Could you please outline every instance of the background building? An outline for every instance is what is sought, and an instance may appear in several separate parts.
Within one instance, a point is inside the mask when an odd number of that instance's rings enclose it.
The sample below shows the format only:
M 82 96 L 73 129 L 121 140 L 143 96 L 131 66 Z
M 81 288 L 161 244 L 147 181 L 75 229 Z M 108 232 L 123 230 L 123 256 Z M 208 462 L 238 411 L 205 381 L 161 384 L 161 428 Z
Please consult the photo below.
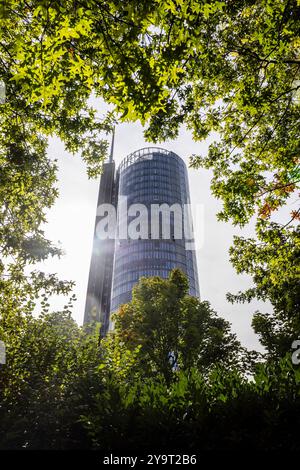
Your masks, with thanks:
M 94 317 L 102 322 L 103 326 L 102 333 L 106 333 L 109 323 L 109 314 L 114 311 L 122 304 L 130 301 L 133 287 L 141 276 L 158 276 L 166 278 L 170 270 L 176 267 L 181 268 L 188 276 L 191 296 L 199 296 L 198 278 L 195 251 L 186 249 L 187 240 L 183 237 L 177 240 L 174 228 L 174 218 L 171 213 L 171 228 L 169 238 L 164 239 L 161 230 L 158 237 L 152 238 L 150 218 L 148 222 L 149 231 L 146 239 L 122 239 L 117 236 L 113 247 L 113 240 L 98 240 L 94 236 L 94 248 L 91 263 L 85 314 L 85 322 L 89 321 Z M 151 147 L 139 150 L 126 157 L 121 163 L 114 178 L 111 176 L 114 169 L 112 161 L 105 165 L 103 174 L 101 178 L 98 204 L 111 201 L 117 207 L 122 199 L 126 196 L 128 208 L 133 204 L 142 204 L 148 208 L 149 218 L 151 213 L 150 206 L 154 204 L 167 204 L 171 206 L 176 203 L 182 207 L 190 202 L 187 168 L 182 159 L 174 153 L 160 148 Z M 126 217 L 119 220 L 120 226 L 127 226 L 134 217 Z M 189 237 L 188 242 L 192 241 Z
M 93 245 L 88 282 L 84 319 L 84 323 L 89 323 L 93 321 L 101 322 L 101 334 L 105 335 L 109 326 L 110 303 L 111 297 L 112 275 L 113 266 L 115 241 L 111 239 L 98 239 L 96 228 L 100 218 L 96 213 Z M 103 171 L 100 181 L 98 197 L 97 208 L 104 203 L 113 204 L 116 208 L 117 200 L 117 187 L 115 179 L 115 164 L 113 160 L 113 141 L 109 161 L 103 165 Z

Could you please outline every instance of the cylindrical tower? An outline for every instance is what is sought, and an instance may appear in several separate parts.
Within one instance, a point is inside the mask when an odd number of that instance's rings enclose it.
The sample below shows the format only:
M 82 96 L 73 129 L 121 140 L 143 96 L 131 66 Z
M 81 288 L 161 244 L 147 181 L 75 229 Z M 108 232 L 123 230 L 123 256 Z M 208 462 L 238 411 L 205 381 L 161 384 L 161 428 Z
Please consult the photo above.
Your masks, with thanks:
M 187 222 L 186 218 L 190 216 L 186 210 L 190 202 L 187 168 L 182 159 L 174 153 L 160 148 L 144 148 L 129 155 L 121 163 L 117 171 L 118 187 L 118 204 L 119 226 L 124 234 L 124 227 L 128 227 L 134 218 L 130 213 L 130 208 L 134 204 L 143 204 L 147 209 L 147 219 L 141 228 L 141 234 L 136 240 L 129 236 L 116 238 L 111 303 L 111 312 L 115 311 L 122 304 L 131 300 L 132 287 L 138 282 L 140 277 L 160 276 L 166 279 L 170 270 L 177 267 L 187 274 L 190 288 L 190 295 L 199 296 L 198 278 L 195 251 L 190 249 L 192 240 L 190 236 L 187 237 L 184 228 Z M 163 213 L 170 219 L 170 234 L 163 231 Z M 159 214 L 159 231 L 153 232 L 153 214 Z M 178 228 L 180 224 L 178 213 L 180 207 L 182 211 L 182 236 L 180 236 Z M 124 214 L 120 209 L 126 200 L 128 212 Z

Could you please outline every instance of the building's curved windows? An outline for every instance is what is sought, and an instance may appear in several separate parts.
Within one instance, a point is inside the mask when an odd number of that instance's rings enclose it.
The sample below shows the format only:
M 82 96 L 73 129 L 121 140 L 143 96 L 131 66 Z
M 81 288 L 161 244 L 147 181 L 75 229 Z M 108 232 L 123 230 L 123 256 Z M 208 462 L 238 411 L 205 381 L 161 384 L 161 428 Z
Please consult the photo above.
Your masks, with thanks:
M 180 268 L 188 275 L 191 295 L 199 295 L 195 255 L 185 249 L 185 239 L 174 239 L 174 219 L 172 215 L 171 222 L 170 239 L 163 239 L 161 235 L 156 239 L 151 239 L 152 234 L 149 229 L 149 239 L 138 240 L 122 239 L 116 241 L 115 250 L 111 310 L 116 310 L 121 304 L 130 300 L 132 289 L 140 277 L 158 276 L 166 278 L 171 269 L 176 267 Z M 148 148 L 135 152 L 124 159 L 119 168 L 118 173 L 119 185 L 118 196 L 127 196 L 127 204 L 143 203 L 150 210 L 151 204 L 177 204 L 182 205 L 189 202 L 189 192 L 186 166 L 179 156 L 163 149 Z M 122 219 L 122 223 L 128 222 Z

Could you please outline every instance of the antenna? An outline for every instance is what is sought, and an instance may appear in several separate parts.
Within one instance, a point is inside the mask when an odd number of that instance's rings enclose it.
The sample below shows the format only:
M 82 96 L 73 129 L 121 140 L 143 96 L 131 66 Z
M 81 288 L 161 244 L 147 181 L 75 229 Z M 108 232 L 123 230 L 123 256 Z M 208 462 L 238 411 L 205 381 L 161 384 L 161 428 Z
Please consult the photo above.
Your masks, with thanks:
M 112 138 L 111 147 L 109 158 L 109 163 L 112 163 L 113 161 L 114 144 L 115 132 L 115 125 L 113 128 Z

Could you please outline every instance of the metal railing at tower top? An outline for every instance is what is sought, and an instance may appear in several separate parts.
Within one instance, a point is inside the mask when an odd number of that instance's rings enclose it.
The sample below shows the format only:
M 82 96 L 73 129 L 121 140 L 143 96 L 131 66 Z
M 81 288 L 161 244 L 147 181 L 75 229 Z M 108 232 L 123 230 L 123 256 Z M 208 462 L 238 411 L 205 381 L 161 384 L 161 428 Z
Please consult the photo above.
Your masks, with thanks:
M 152 159 L 153 155 L 154 154 L 162 154 L 167 156 L 171 156 L 179 159 L 182 160 L 177 154 L 171 151 L 162 148 L 156 147 L 146 147 L 144 148 L 143 148 L 133 152 L 124 158 L 120 164 L 118 168 L 118 172 L 122 171 L 130 165 L 140 160 Z

